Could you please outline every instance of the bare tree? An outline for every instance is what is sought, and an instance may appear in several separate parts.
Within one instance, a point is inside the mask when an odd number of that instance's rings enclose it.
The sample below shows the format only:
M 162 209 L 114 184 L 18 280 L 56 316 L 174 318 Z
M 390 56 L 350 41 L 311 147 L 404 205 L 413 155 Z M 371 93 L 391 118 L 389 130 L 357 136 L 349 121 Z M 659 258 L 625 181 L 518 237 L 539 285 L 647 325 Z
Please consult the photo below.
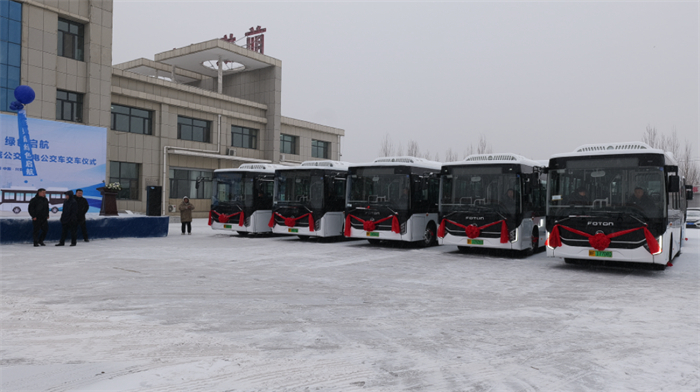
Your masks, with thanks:
M 686 140 L 686 142 L 678 160 L 679 166 L 679 171 L 681 175 L 685 177 L 686 184 L 691 185 L 700 185 L 700 168 L 697 162 L 693 160 L 692 144 Z
M 474 149 L 472 144 L 471 143 L 465 152 L 464 154 L 466 158 L 467 157 L 474 154 Z
M 480 136 L 479 142 L 477 146 L 477 154 L 481 154 L 492 153 L 492 149 L 490 145 L 487 143 L 486 138 L 482 133 Z
M 397 143 L 395 151 L 396 152 L 396 156 L 403 156 L 404 154 L 403 146 L 400 140 Z
M 389 156 L 393 155 L 394 149 L 394 145 L 388 133 L 385 133 L 385 135 L 380 144 L 380 148 L 379 152 L 380 156 Z
M 420 149 L 418 143 L 414 140 L 409 140 L 407 144 L 407 148 L 406 153 L 407 156 L 420 157 Z
M 446 152 L 445 153 L 445 162 L 454 162 L 458 160 L 459 159 L 456 153 L 454 152 L 453 152 L 452 148 L 448 148 Z
M 642 136 L 642 141 L 646 143 L 653 148 L 660 149 L 672 153 L 678 164 L 679 175 L 685 178 L 686 183 L 695 185 L 700 184 L 700 169 L 697 162 L 693 158 L 692 144 L 686 140 L 682 147 L 677 135 L 675 127 L 669 136 L 659 133 L 655 127 L 647 125 L 646 129 Z
M 655 127 L 651 127 L 650 125 L 647 125 L 646 129 L 642 136 L 642 141 L 647 144 L 653 148 L 658 148 L 658 133 Z

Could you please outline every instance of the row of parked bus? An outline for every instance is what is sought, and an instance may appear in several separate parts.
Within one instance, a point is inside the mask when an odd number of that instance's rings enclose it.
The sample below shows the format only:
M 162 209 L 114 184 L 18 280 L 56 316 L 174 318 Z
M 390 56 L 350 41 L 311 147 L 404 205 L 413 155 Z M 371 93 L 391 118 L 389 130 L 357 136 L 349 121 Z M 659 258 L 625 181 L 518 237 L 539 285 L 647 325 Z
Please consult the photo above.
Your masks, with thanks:
M 416 157 L 380 157 L 369 163 L 357 164 L 335 161 L 307 161 L 298 166 L 263 164 L 245 164 L 236 169 L 216 169 L 209 223 L 213 229 L 235 231 L 242 235 L 268 233 L 295 235 L 303 239 L 314 237 L 366 238 L 371 244 L 386 241 L 416 242 L 422 246 L 454 245 L 463 250 L 474 247 L 515 250 L 531 253 L 546 245 L 548 256 L 562 258 L 569 262 L 591 259 L 620 262 L 645 263 L 662 270 L 680 252 L 685 222 L 686 201 L 693 197 L 679 176 L 677 163 L 671 154 L 639 142 L 581 146 L 571 153 L 553 155 L 548 161 L 536 161 L 514 154 L 487 154 L 471 155 L 462 161 L 443 164 Z

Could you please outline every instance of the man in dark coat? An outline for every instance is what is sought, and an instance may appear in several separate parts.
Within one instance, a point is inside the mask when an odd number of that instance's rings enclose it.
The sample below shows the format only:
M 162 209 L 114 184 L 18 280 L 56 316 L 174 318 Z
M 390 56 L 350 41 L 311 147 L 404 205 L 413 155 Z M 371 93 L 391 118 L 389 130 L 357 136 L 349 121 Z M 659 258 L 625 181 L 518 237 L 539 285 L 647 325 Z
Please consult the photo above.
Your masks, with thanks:
M 44 188 L 40 188 L 37 192 L 36 196 L 29 201 L 28 212 L 32 218 L 33 228 L 33 242 L 35 247 L 41 246 L 45 246 L 44 241 L 48 231 L 49 207 L 49 202 L 46 196 L 46 191 Z
M 83 196 L 83 189 L 77 189 L 75 196 L 78 208 L 77 221 L 77 226 L 80 228 L 85 242 L 89 242 L 87 230 L 86 225 L 86 218 L 85 214 L 89 211 L 89 205 L 87 200 Z
M 63 204 L 62 213 L 60 220 L 62 225 L 62 232 L 60 240 L 56 246 L 64 246 L 68 231 L 71 235 L 71 246 L 76 246 L 77 240 L 78 207 L 73 192 L 69 190 L 65 193 L 68 197 Z
M 644 189 L 640 187 L 636 187 L 633 194 L 632 194 L 627 202 L 627 205 L 639 208 L 643 211 L 649 212 L 655 210 L 655 204 L 648 195 L 647 197 Z
M 590 201 L 587 195 L 587 191 L 584 187 L 580 187 L 575 190 L 575 192 L 568 196 L 567 204 L 576 205 L 589 205 Z

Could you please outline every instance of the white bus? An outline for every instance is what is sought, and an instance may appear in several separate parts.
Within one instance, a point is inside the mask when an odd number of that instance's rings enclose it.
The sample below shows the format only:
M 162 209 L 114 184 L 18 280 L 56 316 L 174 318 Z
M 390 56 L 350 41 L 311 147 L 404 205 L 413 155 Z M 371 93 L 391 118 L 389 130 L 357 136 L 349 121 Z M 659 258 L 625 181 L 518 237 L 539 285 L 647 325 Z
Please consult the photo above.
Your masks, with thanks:
M 34 196 L 36 195 L 38 188 L 11 187 L 0 190 L 2 194 L 0 201 L 0 210 L 5 211 L 11 211 L 17 214 L 23 211 L 27 212 L 29 203 Z M 46 188 L 46 196 L 49 202 L 49 208 L 52 213 L 56 214 L 62 206 L 66 198 L 65 192 L 68 191 L 68 188 Z
M 239 168 L 231 169 L 219 169 L 214 171 L 212 202 L 209 223 L 214 230 L 236 231 L 240 236 L 246 236 L 251 233 L 255 234 L 272 232 L 267 225 L 272 213 L 272 207 L 275 170 L 285 166 L 269 164 L 242 164 Z
M 546 230 L 545 223 L 546 163 L 534 161 L 514 153 L 469 155 L 464 161 L 443 164 L 441 173 L 440 214 L 440 225 L 438 231 L 438 239 L 441 245 L 456 245 L 461 250 L 472 248 L 489 248 L 525 251 L 531 253 L 544 246 Z
M 685 227 L 686 192 L 678 173 L 677 163 L 671 154 L 639 142 L 595 144 L 581 146 L 571 153 L 553 155 L 549 161 L 549 174 L 547 200 L 547 256 L 563 259 L 569 263 L 592 263 L 609 264 L 630 263 L 643 264 L 654 269 L 663 270 L 680 251 Z
M 269 225 L 274 233 L 296 235 L 303 240 L 313 237 L 331 237 L 343 235 L 343 218 L 345 191 L 348 163 L 344 162 L 324 160 L 326 161 L 307 161 L 296 167 L 288 167 L 277 169 L 275 173 L 275 184 L 273 212 Z
M 416 157 L 384 157 L 375 159 L 372 163 L 351 165 L 348 174 L 348 190 L 346 200 L 345 236 L 351 238 L 363 238 L 374 244 L 384 240 L 414 242 L 422 246 L 435 245 L 438 222 L 438 207 L 440 163 Z

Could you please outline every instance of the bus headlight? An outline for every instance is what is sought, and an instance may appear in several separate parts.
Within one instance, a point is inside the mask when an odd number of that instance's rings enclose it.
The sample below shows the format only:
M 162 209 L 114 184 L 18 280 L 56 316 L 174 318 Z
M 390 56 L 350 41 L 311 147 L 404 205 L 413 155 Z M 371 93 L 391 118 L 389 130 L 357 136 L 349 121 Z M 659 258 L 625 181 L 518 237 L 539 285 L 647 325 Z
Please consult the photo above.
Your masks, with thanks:
M 512 242 L 516 242 L 518 238 L 517 237 L 517 229 L 516 229 L 509 231 L 509 240 Z
M 546 235 L 546 237 L 545 244 L 548 249 L 554 250 L 554 248 L 549 245 L 549 238 L 550 234 L 547 230 Z
M 658 255 L 662 253 L 663 249 L 663 236 L 661 236 L 657 238 L 656 239 L 659 246 L 659 251 L 655 253 L 652 253 L 652 255 Z M 651 253 L 648 244 L 645 243 L 644 246 L 645 249 Z

